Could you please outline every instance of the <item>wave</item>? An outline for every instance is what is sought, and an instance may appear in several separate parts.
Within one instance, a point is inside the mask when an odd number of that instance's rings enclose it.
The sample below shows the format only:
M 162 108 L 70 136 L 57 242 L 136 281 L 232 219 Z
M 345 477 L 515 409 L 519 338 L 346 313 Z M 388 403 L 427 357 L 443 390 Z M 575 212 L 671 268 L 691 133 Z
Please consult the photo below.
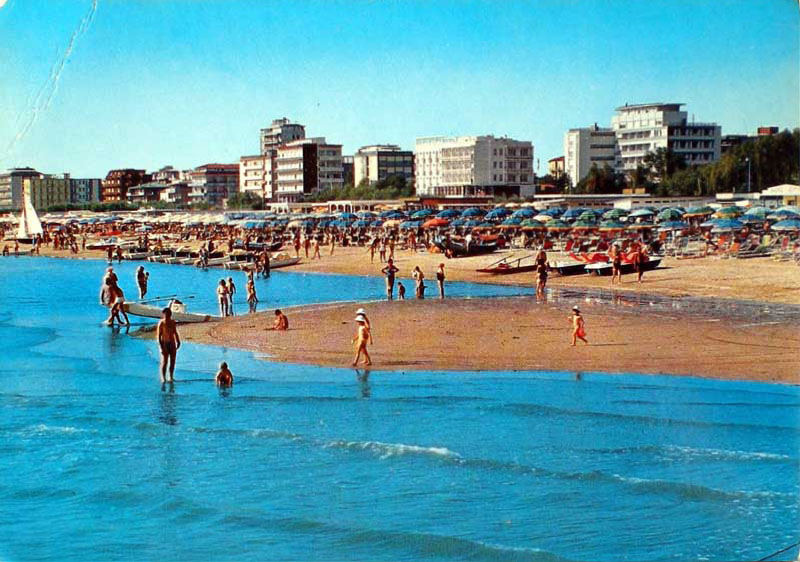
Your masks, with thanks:
M 631 447 L 609 448 L 585 449 L 586 452 L 605 454 L 622 454 L 651 453 L 674 457 L 680 457 L 680 460 L 687 460 L 692 458 L 716 460 L 740 460 L 745 461 L 752 460 L 785 463 L 798 463 L 800 460 L 791 456 L 777 453 L 737 450 L 706 448 L 699 448 L 687 446 L 669 445 L 645 445 Z
M 43 424 L 36 424 L 38 425 L 29 426 L 23 429 L 22 433 L 29 435 L 60 434 L 66 434 L 83 433 L 87 430 L 69 426 L 50 426 Z
M 325 448 L 337 448 L 366 451 L 373 453 L 383 459 L 399 456 L 410 455 L 426 455 L 438 457 L 455 458 L 460 458 L 459 454 L 444 447 L 428 447 L 413 445 L 386 443 L 375 441 L 353 441 L 336 440 L 327 442 L 322 446 Z

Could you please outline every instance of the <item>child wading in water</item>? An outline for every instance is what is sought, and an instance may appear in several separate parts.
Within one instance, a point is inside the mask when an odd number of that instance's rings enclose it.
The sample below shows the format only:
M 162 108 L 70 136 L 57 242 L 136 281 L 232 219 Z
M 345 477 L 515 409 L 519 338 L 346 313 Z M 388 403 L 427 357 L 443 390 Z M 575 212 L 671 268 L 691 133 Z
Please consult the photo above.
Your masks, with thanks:
M 572 346 L 576 346 L 577 339 L 581 340 L 586 344 L 590 343 L 585 339 L 585 322 L 577 306 L 572 307 L 572 314 L 569 318 L 572 323 L 573 328 L 572 337 Z
M 356 335 L 353 339 L 356 349 L 356 355 L 352 365 L 356 366 L 358 363 L 362 353 L 364 354 L 364 365 L 371 365 L 371 359 L 367 350 L 367 345 L 373 343 L 370 329 L 367 324 L 367 318 L 362 314 L 358 314 L 355 320 L 358 325 Z
M 233 376 L 226 362 L 222 362 L 219 367 L 219 371 L 216 375 L 215 380 L 217 386 L 224 387 L 228 387 L 233 385 Z

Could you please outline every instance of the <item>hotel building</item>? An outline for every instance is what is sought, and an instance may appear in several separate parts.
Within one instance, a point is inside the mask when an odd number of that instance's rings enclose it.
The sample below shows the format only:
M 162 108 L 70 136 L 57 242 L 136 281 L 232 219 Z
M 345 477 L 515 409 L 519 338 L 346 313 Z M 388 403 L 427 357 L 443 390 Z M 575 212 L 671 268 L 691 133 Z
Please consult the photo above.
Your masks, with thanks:
M 109 171 L 106 177 L 102 182 L 101 199 L 104 202 L 122 202 L 127 201 L 127 189 L 133 186 L 151 181 L 150 175 L 146 174 L 145 170 L 133 169 L 117 169 Z
M 601 128 L 595 123 L 592 127 L 570 129 L 564 136 L 564 171 L 568 175 L 573 186 L 586 177 L 593 165 L 602 168 L 607 165 L 614 169 L 618 166 L 617 145 L 617 139 L 615 131 L 609 128 Z
M 414 155 L 412 151 L 405 151 L 395 145 L 373 145 L 360 148 L 353 157 L 353 181 L 356 186 L 365 180 L 371 185 L 391 177 L 401 177 L 410 183 L 414 177 Z
M 416 139 L 415 156 L 415 170 L 416 190 L 418 195 L 429 197 L 490 197 L 497 195 L 528 197 L 534 193 L 533 147 L 531 142 L 490 136 L 441 137 L 425 137 Z
M 44 175 L 30 167 L 9 169 L 6 173 L 0 174 L 0 209 L 12 209 L 17 210 L 21 208 L 23 196 L 23 183 L 26 178 L 40 178 Z
M 189 194 L 190 202 L 195 203 L 205 202 L 213 206 L 221 205 L 225 199 L 238 191 L 239 183 L 239 164 L 218 164 L 214 163 L 197 167 L 191 172 L 189 186 L 191 190 Z
M 281 146 L 277 150 L 275 174 L 275 186 L 272 199 L 277 202 L 296 202 L 301 200 L 303 195 L 321 190 L 343 187 L 342 145 L 327 144 L 325 137 L 318 137 L 292 141 Z

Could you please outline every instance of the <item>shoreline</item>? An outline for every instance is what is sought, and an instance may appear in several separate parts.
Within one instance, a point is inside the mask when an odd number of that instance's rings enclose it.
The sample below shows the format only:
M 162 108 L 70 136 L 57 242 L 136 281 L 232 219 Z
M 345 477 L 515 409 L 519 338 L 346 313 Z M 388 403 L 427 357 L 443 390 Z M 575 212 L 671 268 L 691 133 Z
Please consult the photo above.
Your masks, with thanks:
M 499 297 L 495 298 L 356 302 L 301 306 L 283 309 L 291 319 L 289 332 L 267 331 L 272 322 L 271 311 L 225 319 L 215 324 L 181 325 L 181 336 L 188 341 L 251 351 L 264 360 L 314 366 L 351 368 L 352 354 L 353 316 L 357 307 L 366 307 L 373 325 L 372 369 L 384 371 L 553 371 L 682 376 L 800 385 L 800 356 L 791 349 L 800 349 L 800 336 L 791 321 L 751 325 L 743 317 L 737 320 L 685 314 L 670 318 L 643 308 L 632 311 L 617 310 L 606 304 L 582 302 L 590 345 L 570 346 L 569 309 L 561 303 L 537 302 L 531 297 Z M 457 327 L 473 326 L 463 331 Z

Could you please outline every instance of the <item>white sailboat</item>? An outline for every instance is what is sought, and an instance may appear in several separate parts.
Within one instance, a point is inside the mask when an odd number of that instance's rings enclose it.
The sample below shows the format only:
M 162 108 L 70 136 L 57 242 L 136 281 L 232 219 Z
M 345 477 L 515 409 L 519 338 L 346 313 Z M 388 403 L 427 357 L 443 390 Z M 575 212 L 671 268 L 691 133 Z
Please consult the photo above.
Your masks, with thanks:
M 17 241 L 25 243 L 33 243 L 34 236 L 39 236 L 43 234 L 43 230 L 42 225 L 30 198 L 27 187 L 23 187 L 23 202 L 16 239 Z

